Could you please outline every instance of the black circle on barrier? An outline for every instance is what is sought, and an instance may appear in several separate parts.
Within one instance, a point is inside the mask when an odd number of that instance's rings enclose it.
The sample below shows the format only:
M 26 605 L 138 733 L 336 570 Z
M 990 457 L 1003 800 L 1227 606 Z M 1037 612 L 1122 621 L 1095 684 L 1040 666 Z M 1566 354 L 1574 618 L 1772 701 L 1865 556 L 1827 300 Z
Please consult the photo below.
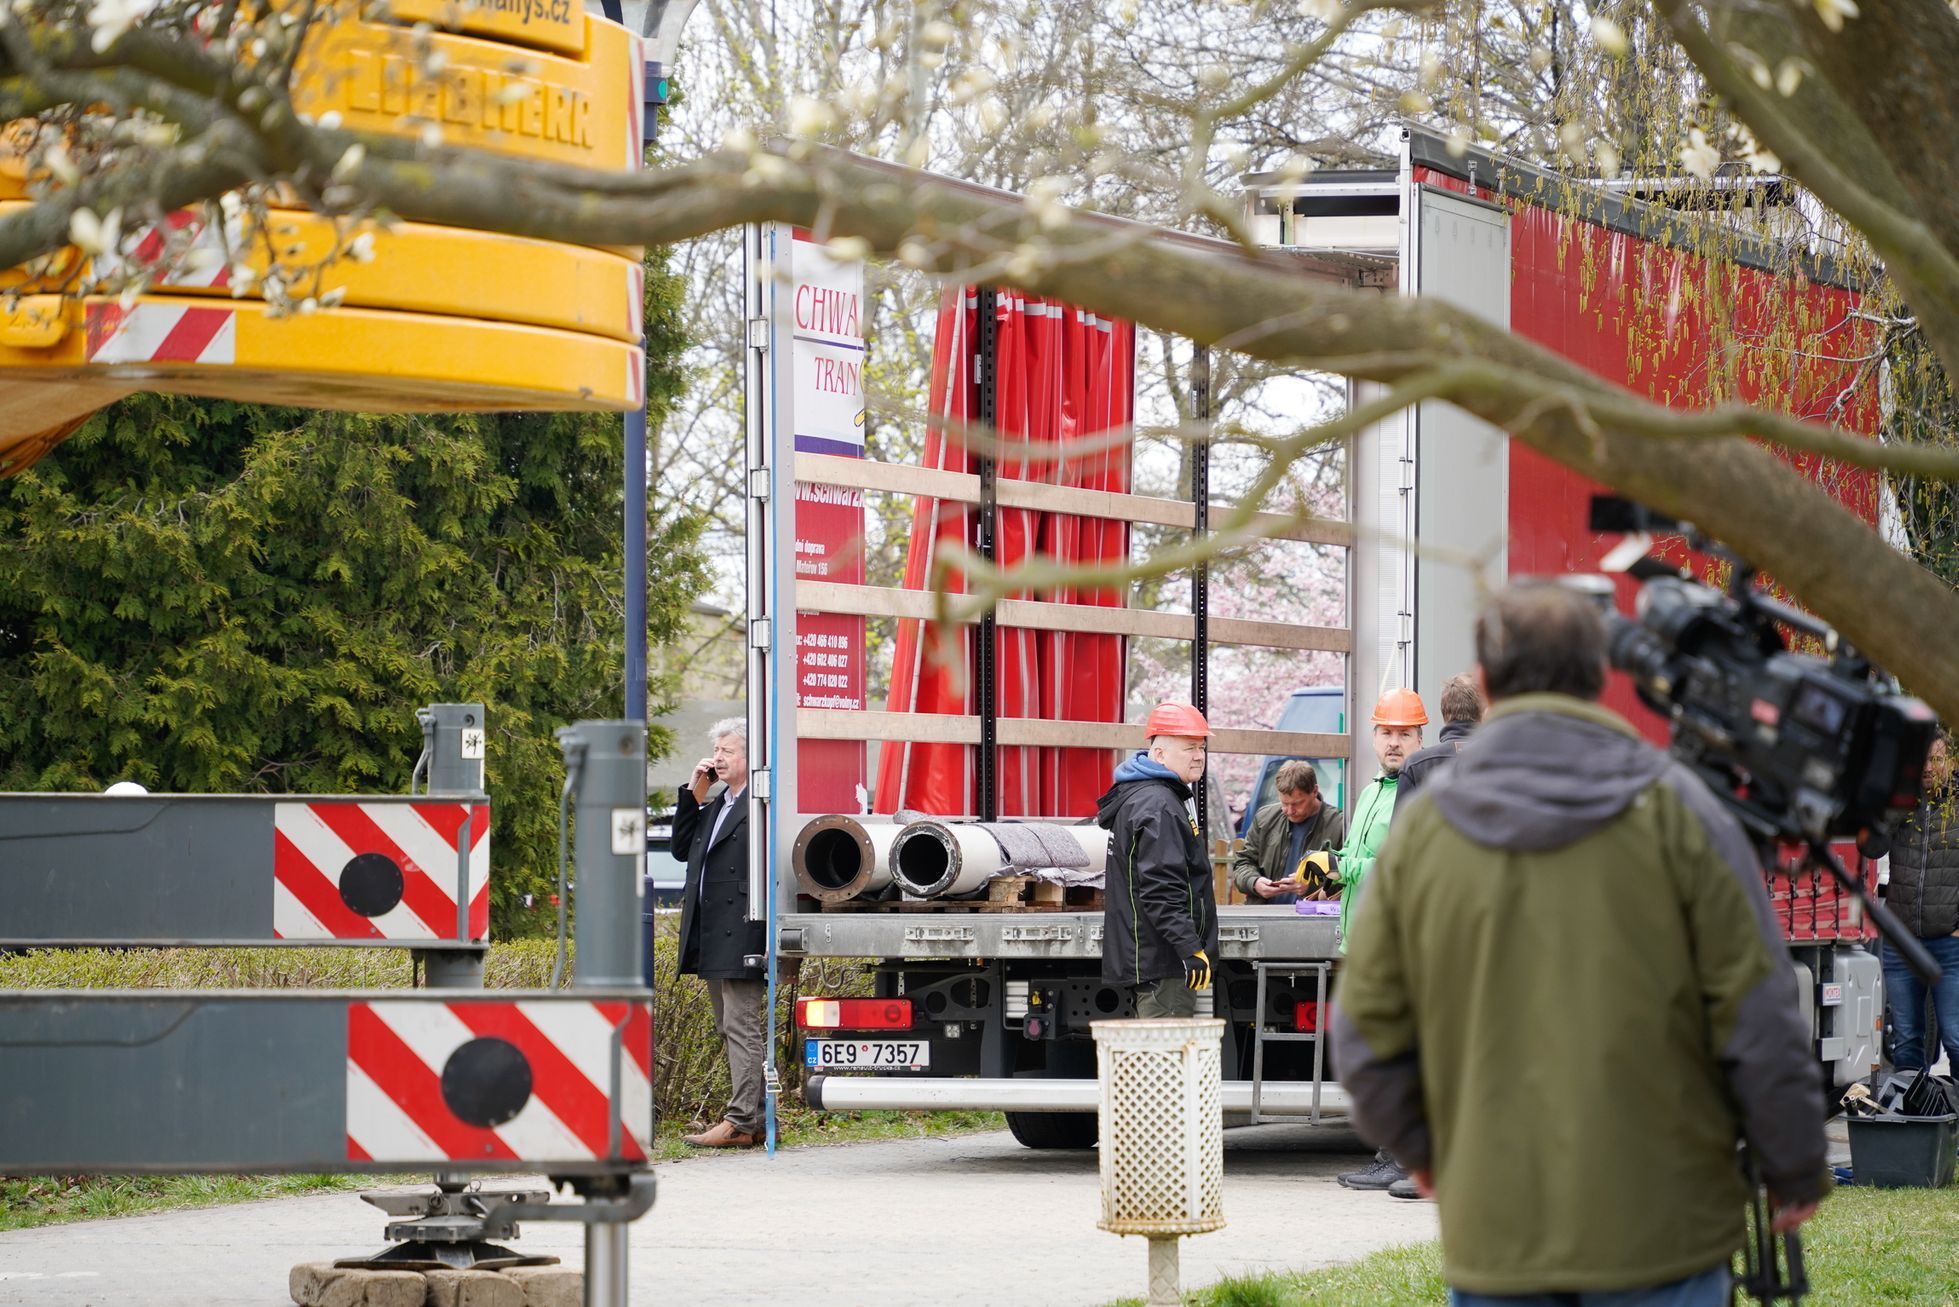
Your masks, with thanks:
M 344 904 L 356 914 L 370 918 L 386 914 L 401 902 L 404 889 L 404 878 L 401 869 L 393 860 L 382 854 L 370 852 L 357 855 L 346 864 L 339 877 L 339 893 Z
M 523 1053 L 512 1043 L 497 1037 L 487 1036 L 474 1039 L 458 1047 L 446 1061 L 441 1074 L 441 1094 L 448 1109 L 460 1120 L 474 1126 L 489 1128 L 508 1122 L 520 1112 L 531 1097 L 533 1085 L 532 1069 Z

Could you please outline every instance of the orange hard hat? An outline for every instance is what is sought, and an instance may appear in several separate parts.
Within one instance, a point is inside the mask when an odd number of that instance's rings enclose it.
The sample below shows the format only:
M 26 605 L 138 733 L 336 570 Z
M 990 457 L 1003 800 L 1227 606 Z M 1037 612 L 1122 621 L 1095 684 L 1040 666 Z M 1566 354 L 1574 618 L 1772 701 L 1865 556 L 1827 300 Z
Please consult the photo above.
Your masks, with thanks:
M 1417 727 L 1427 724 L 1429 720 L 1420 696 L 1412 690 L 1405 688 L 1393 688 L 1384 693 L 1375 704 L 1371 720 L 1373 724 L 1397 727 Z
M 1204 716 L 1192 705 L 1180 702 L 1163 702 L 1153 708 L 1145 719 L 1145 737 L 1168 736 L 1186 738 L 1206 738 L 1213 734 Z

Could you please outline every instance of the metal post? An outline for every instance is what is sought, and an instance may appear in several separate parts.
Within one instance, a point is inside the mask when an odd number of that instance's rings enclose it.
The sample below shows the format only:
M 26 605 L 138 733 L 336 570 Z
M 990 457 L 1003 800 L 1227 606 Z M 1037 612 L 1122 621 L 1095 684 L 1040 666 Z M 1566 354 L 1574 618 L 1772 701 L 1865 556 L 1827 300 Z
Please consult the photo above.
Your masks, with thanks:
M 465 704 L 435 704 L 416 712 L 423 731 L 427 761 L 427 793 L 432 796 L 478 797 L 485 793 L 486 715 L 483 703 Z M 483 984 L 485 953 L 472 951 L 428 950 L 418 952 L 428 987 L 446 989 L 481 989 Z M 472 841 L 466 818 L 459 857 L 457 898 L 459 938 L 468 939 L 468 904 L 467 861 Z
M 624 414 L 624 614 L 625 636 L 624 659 L 624 711 L 627 718 L 643 722 L 646 718 L 648 667 L 647 621 L 647 417 L 644 404 Z M 642 778 L 642 803 L 645 796 Z
M 619 1221 L 587 1225 L 584 1268 L 584 1301 L 587 1307 L 626 1307 L 628 1299 L 629 1256 L 628 1227 Z
M 1209 532 L 1209 482 L 1211 398 L 1211 373 L 1208 346 L 1195 345 L 1192 365 L 1193 417 L 1201 429 L 1191 448 L 1191 490 L 1194 512 L 1194 535 L 1200 539 Z M 1200 561 L 1193 570 L 1192 587 L 1193 636 L 1191 673 L 1192 703 L 1200 713 L 1208 713 L 1208 564 Z M 1208 785 L 1197 786 L 1195 800 L 1200 836 L 1208 849 Z
M 640 926 L 644 890 L 646 746 L 642 721 L 586 721 L 557 732 L 569 769 L 576 767 L 574 806 L 577 836 L 575 849 L 576 955 L 573 988 L 636 987 L 642 983 L 642 951 L 647 940 Z M 627 1229 L 623 1223 L 599 1221 L 585 1226 L 585 1307 L 627 1307 L 629 1273 Z
M 981 616 L 976 633 L 975 682 L 981 735 L 977 769 L 977 815 L 984 821 L 998 821 L 997 673 L 996 620 L 991 607 Z M 997 437 L 997 293 L 983 288 L 977 294 L 978 342 L 978 424 L 989 440 Z M 990 563 L 997 558 L 997 462 L 990 448 L 979 457 L 980 497 L 976 551 Z
M 574 865 L 576 958 L 573 985 L 578 988 L 638 988 L 642 983 L 643 932 L 639 930 L 645 854 L 645 727 L 638 721 L 586 721 L 557 732 L 568 761 L 578 756 L 574 811 L 577 834 Z

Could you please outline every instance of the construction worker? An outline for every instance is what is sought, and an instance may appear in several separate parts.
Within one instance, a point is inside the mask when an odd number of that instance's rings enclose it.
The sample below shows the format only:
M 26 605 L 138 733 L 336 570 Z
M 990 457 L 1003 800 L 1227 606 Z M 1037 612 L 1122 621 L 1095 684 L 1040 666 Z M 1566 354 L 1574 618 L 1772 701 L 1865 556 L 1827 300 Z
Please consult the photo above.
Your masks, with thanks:
M 1372 712 L 1372 744 L 1382 772 L 1360 793 L 1350 821 L 1345 847 L 1327 869 L 1342 887 L 1339 925 L 1340 953 L 1346 953 L 1353 912 L 1366 878 L 1388 837 L 1402 765 L 1422 745 L 1422 728 L 1429 721 L 1419 694 L 1407 688 L 1394 688 L 1381 695 Z M 1410 1177 L 1386 1149 L 1379 1150 L 1371 1166 L 1336 1177 L 1342 1186 L 1354 1189 L 1386 1190 Z
M 1443 684 L 1439 701 L 1443 723 L 1437 742 L 1420 749 L 1406 759 L 1399 770 L 1395 798 L 1395 814 L 1404 810 L 1421 785 L 1448 767 L 1482 719 L 1485 706 L 1473 674 L 1465 673 L 1452 677 Z
M 1340 847 L 1347 831 L 1343 810 L 1324 801 L 1312 763 L 1302 759 L 1289 759 L 1278 767 L 1275 778 L 1277 802 L 1258 810 L 1243 846 L 1233 855 L 1232 884 L 1249 898 L 1285 905 L 1301 897 L 1331 897 L 1326 882 L 1314 880 L 1306 855 Z
M 1112 833 L 1106 881 L 1102 968 L 1105 981 L 1131 989 L 1138 1018 L 1190 1017 L 1196 1014 L 1198 994 L 1212 987 L 1214 962 L 1219 956 L 1217 912 L 1209 862 L 1200 836 L 1192 787 L 1204 776 L 1209 725 L 1203 715 L 1188 703 L 1164 702 L 1152 709 L 1145 722 L 1147 748 L 1118 766 L 1111 789 L 1100 799 L 1097 822 Z

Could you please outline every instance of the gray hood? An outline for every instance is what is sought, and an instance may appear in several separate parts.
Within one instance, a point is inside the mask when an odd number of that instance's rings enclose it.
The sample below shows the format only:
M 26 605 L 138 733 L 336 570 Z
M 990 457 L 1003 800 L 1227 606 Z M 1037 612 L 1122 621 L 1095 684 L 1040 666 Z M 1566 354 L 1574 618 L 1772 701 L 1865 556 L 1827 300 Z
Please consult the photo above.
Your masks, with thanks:
M 1669 769 L 1668 756 L 1639 738 L 1620 717 L 1596 705 L 1562 695 L 1523 695 L 1499 704 L 1461 751 L 1454 765 L 1424 789 L 1450 826 L 1478 844 L 1520 851 L 1550 850 L 1572 844 L 1610 823 Z

